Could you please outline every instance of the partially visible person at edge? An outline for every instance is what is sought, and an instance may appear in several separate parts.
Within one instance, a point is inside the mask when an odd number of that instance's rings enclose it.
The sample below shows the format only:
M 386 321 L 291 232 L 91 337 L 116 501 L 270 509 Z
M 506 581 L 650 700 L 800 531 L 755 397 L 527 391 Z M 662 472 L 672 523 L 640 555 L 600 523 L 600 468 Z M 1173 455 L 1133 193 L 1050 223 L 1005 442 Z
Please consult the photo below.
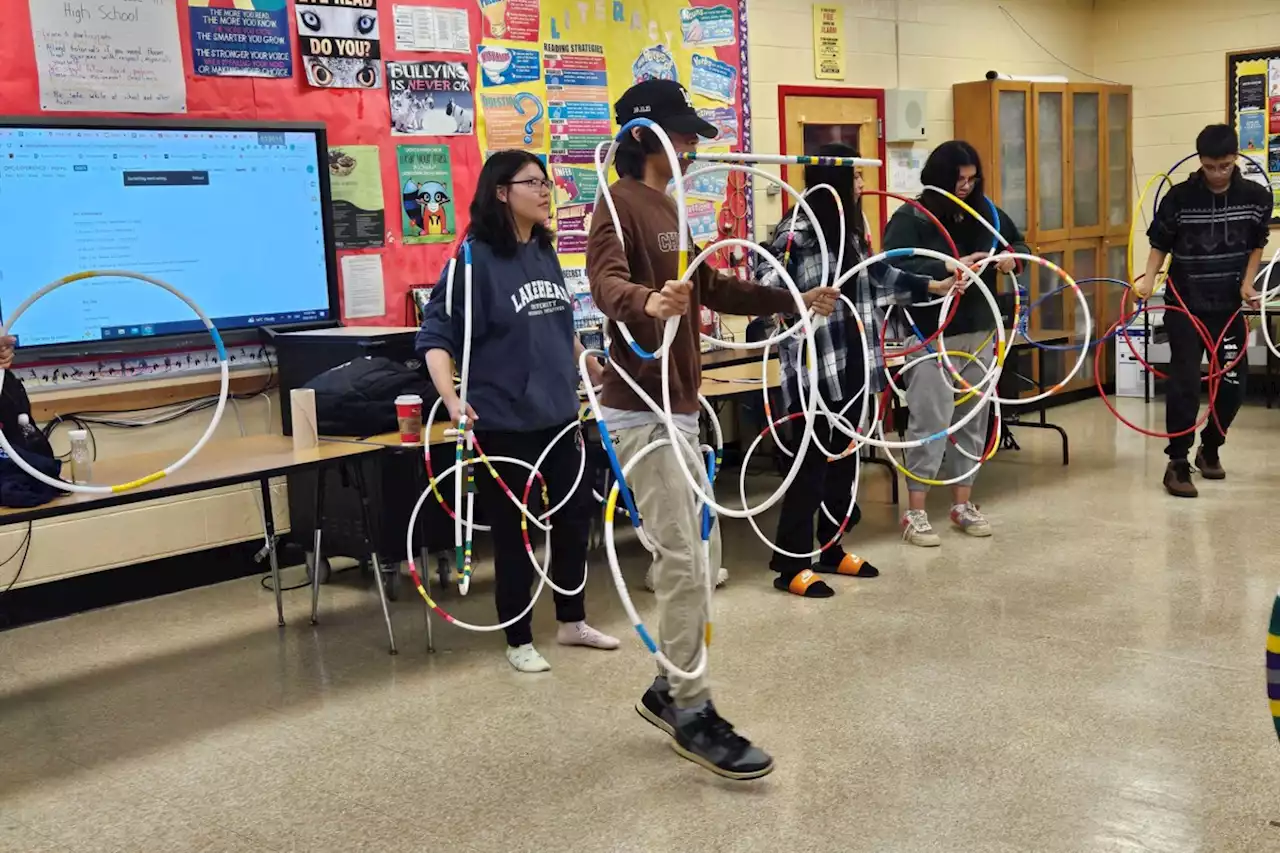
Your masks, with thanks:
M 814 435 L 793 484 L 782 499 L 775 543 L 783 552 L 774 552 L 770 567 L 780 575 L 774 582 L 775 588 L 808 598 L 829 598 L 835 591 L 814 573 L 875 577 L 880 573 L 871 563 L 843 548 L 838 537 L 858 524 L 861 514 L 851 492 L 858 459 L 852 454 L 829 462 L 821 447 L 839 454 L 847 448 L 850 438 L 819 415 Z M 885 387 L 883 355 L 879 343 L 887 306 L 927 301 L 958 285 L 954 276 L 936 280 L 927 275 L 906 272 L 880 260 L 844 283 L 840 290 L 854 304 L 865 329 L 872 362 L 868 365 L 856 322 L 844 301 L 839 301 L 829 320 L 814 329 L 820 395 L 835 412 L 843 409 L 861 393 L 874 394 Z M 840 205 L 828 190 L 811 191 L 806 198 L 825 242 L 830 284 L 871 254 L 861 209 L 862 175 L 849 167 L 809 165 L 804 170 L 805 187 L 831 186 L 839 195 Z M 823 245 L 809 215 L 801 209 L 792 225 L 792 213 L 787 213 L 775 230 L 768 248 L 781 261 L 802 293 L 822 285 Z M 801 413 L 809 392 L 803 337 L 789 338 L 780 348 L 783 399 L 789 414 Z M 773 266 L 762 259 L 755 266 L 761 283 L 787 288 Z M 839 143 L 821 146 L 817 154 L 826 157 L 857 157 L 856 148 Z M 803 423 L 792 420 L 791 452 L 798 452 Z M 796 555 L 814 551 L 815 515 L 818 546 L 827 546 L 816 561 Z M 843 267 L 836 269 L 842 232 L 844 237 Z M 850 419 L 856 422 L 860 401 L 849 407 Z M 841 528 L 847 512 L 849 524 Z
M 1218 370 L 1230 367 L 1220 378 L 1195 458 L 1195 467 L 1205 479 L 1220 480 L 1227 477 L 1219 456 L 1229 428 L 1243 402 L 1247 372 L 1247 322 L 1238 312 L 1243 301 L 1256 308 L 1259 295 L 1254 285 L 1268 239 L 1273 203 L 1271 190 L 1245 179 L 1236 164 L 1240 151 L 1235 129 L 1218 123 L 1204 128 L 1195 141 L 1201 167 L 1184 181 L 1172 187 L 1163 198 L 1147 233 L 1151 249 L 1143 278 L 1134 285 L 1138 296 L 1149 298 L 1165 260 L 1172 253 L 1165 294 L 1166 304 L 1180 306 L 1201 322 L 1217 349 Z M 1194 441 L 1201 394 L 1201 360 L 1207 348 L 1191 319 L 1180 311 L 1163 311 L 1171 353 L 1166 390 L 1166 432 L 1172 435 L 1165 450 L 1169 460 L 1162 483 L 1170 495 L 1191 498 L 1199 496 L 1188 457 Z
M 667 319 L 679 318 L 678 331 L 668 351 L 673 415 L 683 436 L 678 451 L 670 445 L 653 452 L 627 478 L 645 529 L 658 548 L 652 567 L 658 610 L 658 642 L 675 667 L 692 672 L 702 655 L 707 617 L 707 584 L 718 557 L 705 558 L 694 492 L 687 484 L 677 452 L 706 488 L 705 463 L 699 452 L 700 306 L 729 314 L 764 315 L 795 309 L 792 295 L 700 267 L 690 282 L 678 282 L 679 214 L 666 188 L 674 176 L 664 148 L 654 132 L 637 126 L 619 142 L 615 164 L 621 179 L 609 188 L 618 216 L 618 227 L 603 206 L 591 225 L 587 251 L 587 273 L 595 303 L 608 319 L 612 361 L 655 400 L 662 400 L 661 362 L 643 359 L 626 346 L 617 323 L 626 323 L 639 346 L 651 352 L 660 346 Z M 759 778 L 773 771 L 774 759 L 742 736 L 716 711 L 706 671 L 693 679 L 660 672 L 635 707 L 646 720 L 673 737 L 675 752 L 723 777 L 739 780 Z M 694 152 L 700 137 L 714 138 L 716 129 L 696 114 L 686 90 L 675 81 L 649 80 L 632 86 L 614 106 L 619 126 L 642 116 L 664 129 L 677 152 Z M 601 413 L 624 467 L 649 443 L 669 437 L 659 415 L 654 413 L 614 370 L 606 373 L 601 398 Z M 817 313 L 830 314 L 836 291 L 822 287 L 805 294 L 805 303 Z
M 907 477 L 909 507 L 901 520 L 904 541 L 917 546 L 936 547 L 942 543 L 925 510 L 930 481 L 951 481 L 950 520 L 960 531 L 975 537 L 991 536 L 991 525 L 971 499 L 978 465 L 988 434 L 988 416 L 984 410 L 947 438 L 929 441 L 904 452 L 905 468 L 920 480 Z M 978 152 L 966 142 L 952 139 L 932 150 L 921 173 L 922 184 L 951 192 L 989 222 L 998 216 L 1000 234 L 1019 251 L 1026 251 L 1023 238 L 1012 218 L 985 196 L 982 166 Z M 921 363 L 904 374 L 908 412 L 907 439 L 919 441 L 947 429 L 984 401 L 970 400 L 958 405 L 952 387 L 956 383 L 940 361 Z M 995 352 L 991 337 L 1000 319 L 994 315 L 984 295 L 975 286 L 964 293 L 943 336 L 948 351 L 970 353 L 974 358 L 951 358 L 966 383 L 977 384 L 988 369 Z M 918 199 L 947 228 L 965 264 L 971 266 L 989 254 L 996 238 L 978 219 L 946 196 L 926 190 Z M 937 226 L 915 207 L 905 204 L 894 213 L 884 235 L 884 249 L 919 247 L 950 254 L 950 248 Z M 938 330 L 940 306 L 909 310 L 915 325 L 907 346 L 915 346 Z M 914 255 L 890 261 L 899 268 L 938 279 L 948 274 L 945 262 Z M 985 266 L 980 277 L 993 294 L 997 292 L 999 276 L 1017 269 L 1013 259 Z M 927 352 L 937 353 L 936 341 Z M 917 360 L 925 351 L 908 357 Z
M 471 350 L 466 416 L 485 455 L 517 458 L 532 464 L 557 435 L 578 421 L 578 358 L 583 349 L 574 331 L 571 304 L 551 236 L 543 225 L 549 212 L 550 182 L 541 160 L 526 151 L 497 151 L 484 163 L 470 210 L 471 222 L 466 240 L 470 244 L 473 276 Z M 520 512 L 482 465 L 475 472 L 478 502 L 491 528 L 496 578 L 495 595 L 499 621 L 508 622 L 506 658 L 517 671 L 531 673 L 551 668 L 533 644 L 529 603 L 535 573 L 520 530 Z M 596 510 L 586 475 L 568 496 L 578 477 L 582 439 L 576 427 L 558 440 L 541 465 L 551 507 L 567 501 L 553 517 L 550 570 L 555 583 L 566 590 L 578 589 L 584 578 L 589 520 Z M 454 382 L 455 364 L 463 358 L 465 304 L 460 252 L 450 317 L 446 312 L 448 267 L 432 291 L 415 345 L 424 355 L 434 385 L 456 424 L 463 410 Z M 620 642 L 586 624 L 583 593 L 554 595 L 560 644 L 615 649 Z M 510 464 L 494 463 L 506 484 L 520 495 L 529 470 Z M 536 487 L 531 494 L 530 511 L 544 512 Z M 601 366 L 589 358 L 588 367 L 597 383 Z

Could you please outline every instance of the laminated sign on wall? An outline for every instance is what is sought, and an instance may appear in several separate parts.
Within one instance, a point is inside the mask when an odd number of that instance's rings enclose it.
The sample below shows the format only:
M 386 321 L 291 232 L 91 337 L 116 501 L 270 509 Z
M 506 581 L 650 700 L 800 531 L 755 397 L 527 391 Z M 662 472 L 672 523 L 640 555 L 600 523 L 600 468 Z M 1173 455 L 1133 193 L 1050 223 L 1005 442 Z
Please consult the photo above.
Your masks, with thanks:
M 814 5 L 813 12 L 815 70 L 815 78 L 841 80 L 845 79 L 845 57 L 843 27 L 843 8 L 839 6 L 828 6 Z
M 30 0 L 31 26 L 39 78 L 40 108 L 46 111 L 167 113 L 186 112 L 186 89 L 178 27 L 176 0 L 163 0 L 122 5 Z
M 305 66 L 308 82 L 314 87 L 372 89 L 382 87 L 377 0 L 296 0 L 299 45 Z

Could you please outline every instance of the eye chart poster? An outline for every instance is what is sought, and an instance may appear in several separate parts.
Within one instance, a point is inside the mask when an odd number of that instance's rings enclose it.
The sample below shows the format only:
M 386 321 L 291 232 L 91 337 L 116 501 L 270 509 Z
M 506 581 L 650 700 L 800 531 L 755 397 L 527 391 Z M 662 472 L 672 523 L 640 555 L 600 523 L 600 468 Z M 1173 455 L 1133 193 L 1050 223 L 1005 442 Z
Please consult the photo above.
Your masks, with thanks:
M 378 21 L 377 0 L 296 0 L 296 12 L 300 50 L 309 84 L 319 88 L 341 88 L 374 89 L 383 87 Z

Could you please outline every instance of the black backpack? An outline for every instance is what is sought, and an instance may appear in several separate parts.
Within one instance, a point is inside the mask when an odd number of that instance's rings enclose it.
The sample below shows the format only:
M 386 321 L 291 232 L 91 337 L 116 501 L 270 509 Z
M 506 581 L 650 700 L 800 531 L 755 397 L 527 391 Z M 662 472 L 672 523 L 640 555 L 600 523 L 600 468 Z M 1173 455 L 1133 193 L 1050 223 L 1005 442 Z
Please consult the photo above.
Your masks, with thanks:
M 325 371 L 303 386 L 315 391 L 318 428 L 321 435 L 364 437 L 398 430 L 398 424 L 394 400 L 402 394 L 417 394 L 424 399 L 424 417 L 438 396 L 430 382 L 420 373 L 388 358 L 364 356 Z
M 43 432 L 35 428 L 30 401 L 22 381 L 11 371 L 6 371 L 0 393 L 0 428 L 11 445 L 30 465 L 46 475 L 56 478 L 60 476 L 62 464 L 56 457 L 49 441 Z M 0 449 L 0 506 L 15 508 L 35 507 L 51 500 L 64 492 L 36 480 L 19 467 Z M 19 416 L 24 414 L 29 418 L 30 428 L 24 432 L 19 422 Z

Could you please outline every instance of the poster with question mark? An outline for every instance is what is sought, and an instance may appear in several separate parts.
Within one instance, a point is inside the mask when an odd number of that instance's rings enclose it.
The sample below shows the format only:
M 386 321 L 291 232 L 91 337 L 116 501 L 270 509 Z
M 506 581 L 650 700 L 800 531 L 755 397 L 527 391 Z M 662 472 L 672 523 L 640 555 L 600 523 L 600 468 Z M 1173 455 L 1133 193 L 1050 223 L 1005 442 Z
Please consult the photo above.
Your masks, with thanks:
M 523 90 L 513 94 L 493 95 L 481 93 L 479 97 L 484 120 L 484 149 L 488 152 L 510 148 L 537 151 L 546 150 L 546 134 L 545 109 L 542 96 L 531 91 Z

